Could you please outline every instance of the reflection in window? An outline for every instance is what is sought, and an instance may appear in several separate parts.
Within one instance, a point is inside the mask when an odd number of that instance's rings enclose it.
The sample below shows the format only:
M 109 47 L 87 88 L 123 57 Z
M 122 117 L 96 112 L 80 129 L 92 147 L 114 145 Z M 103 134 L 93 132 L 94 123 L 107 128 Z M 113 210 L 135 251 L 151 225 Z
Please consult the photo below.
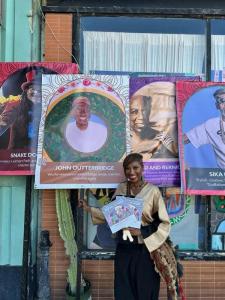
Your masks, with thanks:
M 215 234 L 212 235 L 212 250 L 221 250 L 221 251 L 225 250 L 224 244 L 225 242 L 225 220 L 221 221 L 215 233 Z
M 217 231 L 217 233 L 223 233 L 224 235 L 225 231 L 225 220 L 223 220 L 219 225 Z
M 199 20 L 180 20 L 127 18 L 101 18 L 82 18 L 82 23 L 83 33 L 82 37 L 83 45 L 83 70 L 85 74 L 91 70 L 137 72 L 157 72 L 188 73 L 201 74 L 204 70 L 205 40 L 203 33 L 203 21 Z M 96 30 L 91 29 L 91 23 L 95 24 Z
M 212 26 L 211 33 L 212 31 L 211 51 L 211 66 L 212 70 L 223 70 L 225 67 L 225 20 L 212 20 L 211 22 Z
M 224 242 L 225 244 L 225 197 L 223 196 L 212 196 L 211 207 L 211 230 L 212 234 L 211 245 L 212 250 L 217 251 L 224 251 L 225 249 Z
M 212 250 L 223 250 L 223 237 L 224 236 L 220 235 L 213 234 L 212 237 Z
M 176 195 L 177 199 L 175 207 L 173 203 L 174 202 L 173 197 L 170 196 L 170 198 L 166 200 L 167 207 L 172 225 L 171 233 L 170 235 L 174 245 L 177 245 L 180 250 L 204 250 L 204 242 L 206 237 L 205 224 L 205 208 L 206 202 L 199 197 L 179 195 Z M 176 213 L 171 212 L 174 210 Z M 171 210 L 171 204 L 173 209 Z M 179 207 L 179 210 L 176 208 Z
M 205 211 L 207 203 L 200 198 L 202 197 L 186 196 L 172 192 L 178 189 L 169 188 L 167 191 L 164 199 L 170 218 L 172 224 L 172 228 L 170 236 L 174 244 L 178 246 L 180 250 L 204 250 L 204 248 L 206 237 L 206 231 L 205 226 L 206 222 L 205 218 L 206 216 Z M 87 233 L 84 239 L 86 248 L 89 249 L 95 249 L 114 250 L 116 245 L 115 235 L 112 235 L 111 231 L 106 223 L 99 225 L 93 225 L 90 214 L 85 214 L 84 224 L 86 228 L 85 232 Z M 87 198 L 90 206 L 101 207 L 109 202 L 114 192 L 112 189 L 93 189 L 87 191 Z
M 97 225 L 93 225 L 92 220 L 90 214 L 88 214 L 87 216 L 86 214 L 86 219 L 84 220 L 87 225 L 87 231 L 86 229 L 87 234 L 86 238 L 85 245 L 88 249 L 95 249 L 114 250 L 116 245 L 115 241 L 115 237 L 113 236 L 111 231 L 107 223 Z M 108 204 L 114 192 L 114 190 L 110 189 L 93 189 L 87 191 L 87 196 L 88 204 L 91 206 L 101 208 L 102 206 Z

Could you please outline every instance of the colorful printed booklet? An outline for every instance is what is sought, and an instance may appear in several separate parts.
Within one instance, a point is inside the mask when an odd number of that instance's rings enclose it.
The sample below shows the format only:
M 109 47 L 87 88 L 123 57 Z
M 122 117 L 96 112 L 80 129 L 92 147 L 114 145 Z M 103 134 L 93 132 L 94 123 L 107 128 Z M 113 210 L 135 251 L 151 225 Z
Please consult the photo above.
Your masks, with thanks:
M 140 228 L 141 224 L 141 219 L 143 207 L 143 200 L 139 198 L 132 198 L 124 196 L 117 196 L 115 200 L 101 208 L 103 213 L 110 228 L 113 234 L 121 229 L 129 227 L 138 228 Z

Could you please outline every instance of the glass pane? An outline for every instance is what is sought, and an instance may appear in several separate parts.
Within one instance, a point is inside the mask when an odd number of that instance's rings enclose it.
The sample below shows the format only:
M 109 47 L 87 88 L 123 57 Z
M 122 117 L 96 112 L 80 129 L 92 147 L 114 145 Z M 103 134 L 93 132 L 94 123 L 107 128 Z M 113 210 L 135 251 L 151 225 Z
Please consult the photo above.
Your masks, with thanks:
M 225 197 L 223 196 L 212 196 L 211 199 L 211 229 L 212 235 L 211 246 L 212 250 L 219 251 L 224 250 L 224 246 L 225 226 Z
M 207 202 L 202 200 L 201 197 L 195 196 L 197 197 L 192 196 L 176 195 L 176 199 L 174 199 L 175 195 L 171 195 L 170 198 L 167 198 L 167 209 L 171 218 L 172 226 L 171 232 L 170 236 L 174 244 L 178 246 L 180 250 L 204 250 L 205 241 L 206 235 L 205 221 L 206 215 L 206 208 Z
M 172 228 L 170 236 L 174 244 L 178 246 L 180 250 L 204 250 L 204 248 L 207 232 L 206 225 L 206 208 L 207 202 L 202 200 L 201 197 L 186 196 L 169 192 L 178 189 L 167 189 L 165 197 L 165 201 L 172 225 Z M 90 215 L 85 214 L 84 222 L 86 235 L 84 238 L 84 244 L 87 249 L 95 249 L 114 250 L 116 245 L 116 241 L 107 224 L 93 225 Z M 109 202 L 115 190 L 97 190 L 93 189 L 88 191 L 87 197 L 89 205 L 96 207 L 101 207 Z
M 222 74 L 225 67 L 225 20 L 212 20 L 211 25 L 212 23 L 211 30 L 212 35 L 211 48 L 211 69 L 214 70 L 220 70 L 222 71 L 213 76 L 212 80 L 219 81 L 224 81 L 224 75 Z
M 114 250 L 116 245 L 115 241 L 115 237 L 113 236 L 111 231 L 106 223 L 98 225 L 93 225 L 92 220 L 90 214 L 85 214 L 84 222 L 85 222 L 84 227 L 88 229 L 87 230 L 83 231 L 87 233 L 86 237 L 84 237 L 84 245 L 89 249 L 97 249 Z M 109 202 L 114 192 L 113 188 L 109 190 L 107 189 L 93 189 L 87 191 L 87 197 L 89 205 L 95 207 L 101 207 Z
M 83 17 L 81 20 L 81 48 L 83 67 L 84 73 L 100 70 L 103 71 L 146 72 L 164 72 L 177 73 L 200 74 L 204 73 L 205 40 L 204 31 L 205 21 L 201 20 L 185 19 L 156 19 L 140 18 L 118 17 Z
M 219 225 L 217 229 L 217 233 L 225 233 L 225 220 L 222 220 Z
M 214 234 L 212 236 L 212 250 L 223 250 L 223 240 L 222 235 L 218 235 Z

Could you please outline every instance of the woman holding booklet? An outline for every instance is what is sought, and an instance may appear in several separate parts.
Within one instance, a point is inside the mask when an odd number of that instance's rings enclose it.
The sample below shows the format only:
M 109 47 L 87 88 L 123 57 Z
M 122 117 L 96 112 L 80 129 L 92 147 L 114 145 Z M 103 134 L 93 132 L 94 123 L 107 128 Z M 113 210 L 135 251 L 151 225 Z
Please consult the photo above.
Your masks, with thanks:
M 134 228 L 128 228 L 134 241 L 127 240 L 123 240 L 123 230 L 117 231 L 117 236 L 118 242 L 115 257 L 115 283 L 114 288 L 116 300 L 159 300 L 160 279 L 160 275 L 166 280 L 171 299 L 177 299 L 176 288 L 176 284 L 177 276 L 175 259 L 170 246 L 167 247 L 166 241 L 169 235 L 171 225 L 162 196 L 158 188 L 152 184 L 148 183 L 143 180 L 143 158 L 141 154 L 135 153 L 131 153 L 124 159 L 123 166 L 126 180 L 119 185 L 113 197 L 117 195 L 132 196 L 143 200 L 142 224 L 140 229 Z M 105 222 L 104 215 L 100 209 L 89 206 L 86 201 L 80 199 L 80 207 L 91 214 L 93 223 L 98 224 Z M 156 267 L 158 272 L 154 271 Z

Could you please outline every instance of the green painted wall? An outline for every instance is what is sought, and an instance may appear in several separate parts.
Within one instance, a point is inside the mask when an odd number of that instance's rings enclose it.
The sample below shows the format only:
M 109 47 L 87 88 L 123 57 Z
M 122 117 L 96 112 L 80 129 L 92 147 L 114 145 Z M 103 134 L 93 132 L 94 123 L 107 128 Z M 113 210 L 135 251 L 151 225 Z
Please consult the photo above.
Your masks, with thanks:
M 3 14 L 3 20 L 2 24 L 0 28 L 0 57 L 1 61 L 39 61 L 41 52 L 40 45 L 40 8 L 38 0 L 2 0 Z
M 22 265 L 23 249 L 24 218 L 25 198 L 25 194 L 26 180 L 25 176 L 11 177 L 1 176 L 0 179 L 0 265 Z
M 7 61 L 11 62 L 22 61 L 39 61 L 41 52 L 40 45 L 40 8 L 38 0 L 2 0 L 2 23 L 0 27 L 0 61 Z M 22 265 L 23 249 L 24 225 L 25 194 L 26 186 L 26 177 L 22 176 L 14 177 L 16 176 L 0 176 L 0 265 Z M 38 214 L 38 209 L 37 192 L 33 192 L 31 202 L 31 216 L 32 214 L 31 229 L 32 262 L 35 263 L 36 253 L 37 232 Z

